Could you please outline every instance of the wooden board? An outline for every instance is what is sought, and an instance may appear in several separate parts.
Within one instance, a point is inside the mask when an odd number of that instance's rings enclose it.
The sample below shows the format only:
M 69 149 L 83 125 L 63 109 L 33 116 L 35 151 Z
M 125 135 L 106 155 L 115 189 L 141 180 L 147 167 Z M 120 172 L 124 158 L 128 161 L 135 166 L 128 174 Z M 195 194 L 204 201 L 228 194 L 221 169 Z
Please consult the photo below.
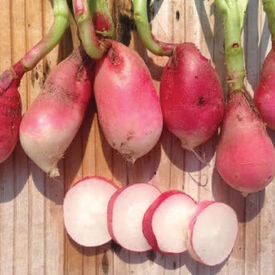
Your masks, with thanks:
M 59 164 L 61 175 L 57 180 L 49 180 L 26 156 L 19 144 L 12 156 L 5 163 L 0 165 L 0 275 L 46 274 L 50 275 L 69 274 L 73 275 L 84 274 L 149 274 L 262 274 L 266 275 L 275 274 L 275 214 L 275 183 L 269 185 L 266 190 L 250 196 L 245 199 L 224 184 L 213 167 L 215 162 L 214 154 L 217 141 L 216 137 L 197 150 L 210 162 L 211 167 L 202 165 L 193 154 L 182 150 L 177 139 L 164 130 L 160 141 L 153 151 L 139 161 L 132 167 L 126 165 L 119 155 L 110 148 L 101 134 L 98 126 L 94 103 L 91 103 L 82 128 Z M 198 200 L 215 199 L 228 203 L 237 211 L 240 222 L 238 239 L 232 254 L 227 263 L 214 267 L 209 267 L 196 263 L 186 254 L 171 256 L 164 256 L 154 252 L 142 253 L 131 253 L 112 243 L 98 249 L 90 249 L 79 247 L 70 240 L 64 231 L 62 217 L 62 205 L 64 194 L 71 184 L 82 177 L 95 174 L 100 175 L 113 180 L 120 185 L 137 182 L 147 182 L 152 181 L 163 190 L 172 189 L 184 190 Z M 177 42 L 190 41 L 197 44 L 205 56 L 212 59 L 225 87 L 225 74 L 223 44 L 223 29 L 212 0 L 205 1 L 199 0 L 155 0 L 152 10 L 152 31 L 159 39 Z M 20 58 L 49 28 L 53 20 L 50 0 L 0 0 L 0 40 L 0 72 Z M 244 44 L 246 55 L 248 85 L 255 89 L 263 60 L 270 47 L 270 36 L 260 0 L 250 0 L 244 33 Z M 75 26 L 72 24 L 72 31 L 68 31 L 59 47 L 55 48 L 35 69 L 24 77 L 20 88 L 24 112 L 38 94 L 49 71 L 59 62 L 67 56 L 78 43 Z M 117 28 L 117 37 L 134 48 L 141 54 L 151 71 L 156 86 L 158 89 L 162 67 L 167 62 L 167 58 L 154 56 L 145 50 L 134 31 L 129 32 L 133 23 L 128 19 L 131 13 L 130 0 L 110 1 Z

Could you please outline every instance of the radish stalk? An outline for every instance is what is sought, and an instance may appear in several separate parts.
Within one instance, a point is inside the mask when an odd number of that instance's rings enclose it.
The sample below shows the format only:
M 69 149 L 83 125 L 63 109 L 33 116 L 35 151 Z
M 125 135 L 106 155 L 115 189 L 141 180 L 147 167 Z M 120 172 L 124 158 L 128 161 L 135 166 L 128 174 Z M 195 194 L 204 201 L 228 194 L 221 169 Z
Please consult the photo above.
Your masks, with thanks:
M 21 101 L 18 89 L 20 85 L 20 80 L 26 72 L 32 70 L 41 59 L 57 45 L 69 24 L 69 11 L 66 0 L 54 0 L 53 4 L 54 16 L 54 22 L 50 30 L 47 35 L 30 50 L 28 51 L 26 55 L 9 69 L 2 73 L 0 77 L 0 123 L 1 127 L 0 132 L 0 163 L 4 162 L 11 154 L 18 140 L 19 127 L 21 119 Z
M 96 32 L 98 34 L 99 34 L 104 37 L 113 38 L 115 33 L 115 30 L 114 25 L 110 11 L 106 0 L 96 0 L 94 4 L 92 4 L 93 0 L 89 2 L 92 15 Z
M 272 39 L 272 48 L 269 53 L 265 59 L 261 73 L 259 82 L 255 96 L 254 101 L 263 119 L 271 129 L 275 130 L 275 107 L 274 103 L 275 99 L 275 42 L 275 5 L 274 1 L 267 0 L 263 0 L 264 11 L 265 11 L 268 19 L 269 25 L 269 29 L 271 33 Z
M 93 59 L 100 59 L 106 51 L 109 45 L 106 41 L 100 40 L 97 38 L 92 16 L 88 0 L 73 0 L 73 8 L 75 19 L 77 23 L 79 31 L 80 38 L 82 42 L 83 47 L 88 55 Z
M 145 47 L 155 54 L 161 56 L 171 56 L 173 53 L 173 51 L 177 45 L 175 44 L 162 42 L 154 38 L 152 34 L 150 29 L 150 25 L 148 21 L 147 6 L 147 1 L 141 0 L 133 0 L 134 16 L 134 20 L 140 37 Z
M 217 150 L 216 165 L 219 172 L 225 182 L 235 189 L 241 191 L 244 195 L 261 190 L 272 181 L 275 173 L 275 151 L 271 140 L 267 134 L 263 122 L 259 117 L 251 100 L 246 90 L 243 82 L 245 75 L 244 60 L 243 51 L 241 43 L 241 35 L 243 24 L 244 14 L 249 0 L 216 0 L 216 5 L 218 9 L 222 14 L 224 18 L 225 40 L 225 57 L 228 74 L 228 78 L 229 98 L 224 119 L 220 142 Z

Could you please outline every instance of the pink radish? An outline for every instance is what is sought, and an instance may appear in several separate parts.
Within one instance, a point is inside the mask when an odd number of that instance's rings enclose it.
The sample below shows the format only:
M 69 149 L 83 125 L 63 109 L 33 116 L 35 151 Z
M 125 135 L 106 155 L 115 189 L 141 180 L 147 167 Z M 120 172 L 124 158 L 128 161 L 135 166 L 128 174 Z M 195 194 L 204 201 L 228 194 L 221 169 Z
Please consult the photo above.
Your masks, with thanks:
M 262 189 L 272 181 L 275 173 L 275 154 L 274 147 L 271 140 L 267 134 L 263 123 L 254 111 L 252 110 L 248 101 L 242 93 L 237 93 L 232 95 L 227 107 L 226 114 L 224 119 L 220 142 L 218 146 L 217 153 L 216 164 L 218 171 L 222 177 L 229 185 L 245 194 L 258 191 Z
M 97 63 L 94 89 L 99 118 L 100 126 L 109 144 L 115 149 L 119 151 L 126 160 L 133 162 L 147 153 L 155 146 L 159 139 L 162 129 L 163 124 L 160 103 L 149 72 L 144 62 L 138 54 L 134 51 L 117 42 L 112 42 L 112 45 L 105 56 Z
M 195 260 L 210 266 L 216 265 L 222 263 L 230 254 L 236 241 L 238 229 L 238 222 L 236 214 L 232 208 L 225 204 L 220 202 L 212 202 L 206 201 L 198 204 L 197 210 L 190 223 L 188 233 L 188 248 L 190 253 Z
M 257 90 L 255 94 L 255 103 L 263 119 L 271 129 L 275 130 L 275 46 L 270 52 L 265 60 L 262 70 L 259 84 Z
M 271 34 L 272 48 L 266 58 L 262 69 L 260 78 L 258 88 L 255 94 L 255 103 L 263 119 L 271 129 L 275 130 L 275 19 L 274 15 L 275 11 L 275 6 L 273 1 L 267 0 L 262 0 L 263 6 L 269 25 L 269 30 Z
M 81 125 L 92 91 L 92 70 L 93 62 L 86 56 L 82 50 L 78 49 L 65 60 L 56 67 L 50 74 L 41 93 L 35 100 L 24 116 L 20 128 L 20 141 L 23 148 L 27 155 L 45 172 L 51 177 L 59 176 L 59 172 L 57 166 L 58 161 L 63 157 L 64 153 L 72 141 Z
M 115 241 L 123 247 L 129 250 L 137 252 L 142 252 L 150 250 L 151 248 L 144 236 L 142 230 L 142 219 L 147 209 L 160 194 L 160 192 L 157 188 L 150 184 L 139 183 L 137 184 L 128 185 L 116 192 L 111 199 L 108 206 L 108 229 L 114 241 Z
M 117 188 L 114 184 L 100 177 L 89 177 L 83 179 L 75 184 L 67 193 L 64 200 L 63 210 L 65 227 L 70 237 L 77 243 L 83 246 L 89 247 L 100 246 L 110 241 L 112 236 L 108 233 L 107 222 L 107 206 L 110 198 L 116 192 Z
M 224 107 L 222 89 L 216 72 L 207 59 L 203 57 L 193 43 L 185 43 L 176 47 L 173 55 L 164 69 L 161 80 L 160 93 L 161 102 L 163 113 L 165 126 L 176 136 L 180 139 L 183 148 L 189 150 L 194 150 L 194 148 L 204 143 L 217 132 L 218 127 L 223 117 Z
M 149 207 L 144 216 L 143 221 L 143 232 L 150 245 L 156 250 L 162 253 L 181 253 L 187 250 L 187 234 L 188 226 L 192 216 L 196 210 L 196 203 L 192 198 L 183 192 L 175 190 L 168 191 L 160 195 L 154 203 Z

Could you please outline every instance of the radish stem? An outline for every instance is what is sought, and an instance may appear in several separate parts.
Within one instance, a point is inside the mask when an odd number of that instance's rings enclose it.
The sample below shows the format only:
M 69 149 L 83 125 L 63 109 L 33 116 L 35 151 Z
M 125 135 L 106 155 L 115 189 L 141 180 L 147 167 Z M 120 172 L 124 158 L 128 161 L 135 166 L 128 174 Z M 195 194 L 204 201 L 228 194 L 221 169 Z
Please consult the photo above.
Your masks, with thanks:
M 58 43 L 62 37 L 65 31 L 69 25 L 69 9 L 66 0 L 54 0 L 53 5 L 54 18 L 54 22 L 51 28 L 44 38 L 40 41 L 30 50 L 27 53 L 22 59 L 13 66 L 13 69 L 18 76 L 22 76 L 26 72 L 32 70 L 42 58 L 54 48 Z
M 176 44 L 162 42 L 155 39 L 151 33 L 150 26 L 148 19 L 147 8 L 147 1 L 141 0 L 132 0 L 133 2 L 134 14 L 134 19 L 137 29 L 139 35 L 142 41 L 146 48 L 152 52 L 157 55 L 163 56 L 171 56 L 175 47 L 176 47 Z
M 107 44 L 97 38 L 95 29 L 92 18 L 92 14 L 90 10 L 89 1 L 87 0 L 74 0 L 73 3 L 73 8 L 75 19 L 77 23 L 79 30 L 80 39 L 81 39 L 83 46 L 87 54 L 93 59 L 100 59 L 106 51 L 107 49 Z
M 102 35 L 103 37 L 112 38 L 114 37 L 115 31 L 113 20 L 106 0 L 95 0 L 95 3 L 93 4 L 94 1 L 90 0 L 89 2 L 90 8 L 91 14 L 92 12 L 92 17 L 94 18 L 96 33 Z
M 218 9 L 223 16 L 224 21 L 225 39 L 225 61 L 227 66 L 228 76 L 228 85 L 230 93 L 239 92 L 244 90 L 244 83 L 243 83 L 245 75 L 244 57 L 243 50 L 241 43 L 241 36 L 245 11 L 247 7 L 248 0 L 216 0 L 215 3 Z

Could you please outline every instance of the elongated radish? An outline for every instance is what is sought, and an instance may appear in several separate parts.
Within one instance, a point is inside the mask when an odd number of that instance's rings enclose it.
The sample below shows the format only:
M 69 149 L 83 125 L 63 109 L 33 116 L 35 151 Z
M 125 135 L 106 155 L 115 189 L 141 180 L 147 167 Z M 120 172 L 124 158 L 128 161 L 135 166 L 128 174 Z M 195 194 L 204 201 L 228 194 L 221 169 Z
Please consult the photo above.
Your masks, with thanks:
M 244 79 L 245 73 L 243 51 L 241 44 L 241 34 L 244 17 L 248 1 L 240 0 L 232 1 L 220 0 L 216 0 L 216 5 L 224 17 L 225 39 L 225 53 L 228 76 L 229 99 L 224 119 L 220 140 L 217 151 L 216 164 L 219 173 L 225 181 L 232 187 L 240 191 L 245 195 L 249 193 L 256 192 L 264 188 L 267 184 L 271 182 L 275 174 L 275 152 L 271 140 L 267 134 L 264 123 L 259 117 L 251 99 L 248 95 L 244 83 Z
M 236 214 L 232 208 L 225 204 L 220 202 L 214 202 L 206 201 L 198 204 L 197 209 L 189 225 L 188 234 L 188 249 L 193 258 L 198 261 L 207 265 L 213 266 L 222 263 L 230 254 L 236 241 L 238 229 L 238 222 Z
M 115 241 L 123 247 L 129 250 L 137 252 L 143 252 L 151 249 L 151 247 L 146 240 L 142 231 L 142 222 L 144 214 L 153 201 L 160 195 L 160 191 L 157 188 L 150 184 L 137 183 L 139 184 L 128 185 L 116 192 L 111 199 L 108 206 L 108 225 L 109 231 L 114 241 Z
M 257 107 L 263 119 L 271 129 L 275 130 L 275 20 L 274 16 L 275 12 L 275 6 L 274 1 L 268 0 L 263 0 L 263 6 L 267 16 L 269 24 L 269 29 L 271 33 L 272 37 L 272 48 L 266 58 L 262 69 L 257 91 L 256 91 L 254 100 Z
M 58 161 L 63 157 L 65 151 L 72 141 L 81 125 L 86 109 L 88 103 L 91 97 L 93 80 L 92 73 L 94 62 L 80 49 L 76 49 L 73 54 L 57 66 L 50 74 L 46 81 L 44 89 L 32 104 L 24 116 L 20 128 L 20 141 L 23 148 L 27 155 L 46 173 L 51 177 L 59 176 L 59 172 L 57 166 Z
M 110 241 L 111 237 L 108 231 L 107 224 L 107 206 L 110 198 L 116 192 L 117 188 L 114 184 L 100 177 L 88 177 L 90 178 L 85 178 L 75 184 L 67 193 L 64 200 L 63 211 L 65 228 L 70 237 L 77 243 L 83 246 L 89 247 L 100 246 Z
M 162 129 L 163 122 L 160 102 L 155 89 L 149 72 L 144 62 L 138 54 L 132 50 L 117 42 L 112 42 L 112 46 L 101 60 L 97 62 L 94 89 L 95 97 L 98 111 L 100 126 L 109 144 L 115 149 L 119 151 L 126 160 L 133 162 L 147 153 L 155 146 L 159 139 Z
M 158 55 L 164 55 L 171 56 L 163 71 L 161 79 L 160 92 L 161 105 L 163 113 L 165 126 L 176 136 L 180 139 L 183 148 L 194 152 L 194 148 L 206 142 L 212 136 L 216 133 L 223 116 L 224 110 L 223 95 L 221 86 L 216 72 L 209 62 L 200 52 L 193 43 L 173 44 L 161 42 L 155 39 L 151 33 L 147 13 L 147 1 L 141 0 L 133 0 L 134 6 L 134 17 L 139 35 L 144 44 L 149 50 Z
M 149 244 L 156 250 L 163 253 L 181 253 L 187 250 L 187 232 L 190 220 L 196 209 L 196 202 L 189 196 L 183 192 L 174 190 L 168 191 L 160 195 L 148 209 L 145 214 L 143 220 L 143 232 Z
M 0 77 L 0 156 L 0 163 L 4 162 L 11 154 L 17 143 L 19 135 L 19 128 L 21 120 L 21 101 L 18 89 L 20 85 L 20 80 L 26 72 L 32 70 L 43 57 L 55 47 L 62 37 L 69 24 L 69 11 L 66 0 L 53 0 L 54 12 L 54 22 L 51 28 L 44 38 L 30 50 L 26 54 L 23 58 L 13 65 L 11 69 L 4 71 Z

